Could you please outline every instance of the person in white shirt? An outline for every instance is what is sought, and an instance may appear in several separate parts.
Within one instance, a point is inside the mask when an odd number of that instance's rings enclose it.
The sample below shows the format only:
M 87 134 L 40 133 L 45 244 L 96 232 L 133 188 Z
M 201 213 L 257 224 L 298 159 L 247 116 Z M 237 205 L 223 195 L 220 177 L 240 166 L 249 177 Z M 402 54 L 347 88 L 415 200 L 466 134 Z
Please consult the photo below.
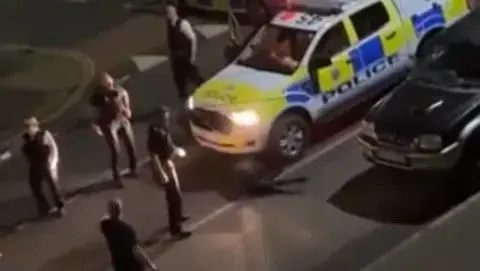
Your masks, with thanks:
M 189 21 L 179 16 L 177 6 L 173 3 L 169 2 L 166 6 L 167 28 L 167 39 L 170 55 L 170 59 L 171 67 L 174 79 L 180 99 L 185 102 L 189 95 L 187 88 L 188 81 L 191 81 L 198 86 L 204 82 L 203 78 L 200 74 L 198 68 L 195 64 L 197 53 L 197 38 L 194 30 Z
M 65 213 L 63 196 L 60 191 L 58 184 L 58 174 L 59 152 L 58 147 L 52 134 L 47 130 L 41 129 L 37 118 L 30 117 L 24 120 L 25 127 L 25 131 L 23 135 L 24 143 L 22 149 L 24 155 L 27 161 L 29 168 L 29 184 L 37 204 L 38 211 L 40 216 L 48 215 L 52 209 L 42 189 L 43 183 L 45 180 L 53 196 L 57 209 L 57 214 L 62 217 Z

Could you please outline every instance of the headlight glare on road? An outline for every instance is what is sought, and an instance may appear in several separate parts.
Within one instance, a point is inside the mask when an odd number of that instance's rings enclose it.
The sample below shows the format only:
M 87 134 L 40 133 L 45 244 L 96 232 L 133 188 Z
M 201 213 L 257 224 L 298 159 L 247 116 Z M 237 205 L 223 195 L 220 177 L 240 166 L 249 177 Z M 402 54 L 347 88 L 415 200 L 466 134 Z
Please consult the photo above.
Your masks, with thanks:
M 237 125 L 244 126 L 253 126 L 259 123 L 259 117 L 256 112 L 252 110 L 247 110 L 249 111 L 236 112 L 232 113 L 231 117 L 233 122 Z
M 362 123 L 362 127 L 361 134 L 363 134 L 365 136 L 372 138 L 376 138 L 377 136 L 375 130 L 375 125 L 371 122 L 370 122 L 363 120 Z
M 417 145 L 420 149 L 427 150 L 438 150 L 442 148 L 443 146 L 443 142 L 441 136 L 432 134 L 425 134 L 427 135 L 422 135 L 416 138 L 415 141 Z

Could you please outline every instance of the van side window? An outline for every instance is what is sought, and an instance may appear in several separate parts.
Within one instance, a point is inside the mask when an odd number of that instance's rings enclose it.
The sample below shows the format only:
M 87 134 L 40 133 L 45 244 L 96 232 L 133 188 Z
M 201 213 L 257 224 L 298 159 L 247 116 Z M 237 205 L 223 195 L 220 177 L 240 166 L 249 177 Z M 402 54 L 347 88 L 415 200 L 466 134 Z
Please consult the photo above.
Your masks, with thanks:
M 313 53 L 314 57 L 316 58 L 329 59 L 338 53 L 350 47 L 350 44 L 346 30 L 342 21 L 328 30 L 321 38 L 318 44 Z
M 360 40 L 368 36 L 377 31 L 387 23 L 389 22 L 389 16 L 385 7 L 382 2 L 378 2 L 374 4 L 359 11 L 351 16 L 351 20 L 355 28 L 357 35 Z

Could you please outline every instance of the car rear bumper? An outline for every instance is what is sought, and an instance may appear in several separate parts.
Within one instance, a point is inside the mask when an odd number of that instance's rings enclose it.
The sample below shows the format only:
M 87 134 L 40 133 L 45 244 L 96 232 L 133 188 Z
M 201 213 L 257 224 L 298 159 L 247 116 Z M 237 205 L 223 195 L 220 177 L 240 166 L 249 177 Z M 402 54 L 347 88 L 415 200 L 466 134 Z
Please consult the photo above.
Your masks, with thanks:
M 461 156 L 462 152 L 462 148 L 460 143 L 456 142 L 442 149 L 441 151 L 433 153 L 424 153 L 412 151 L 401 151 L 386 147 L 371 141 L 361 135 L 356 137 L 363 148 L 362 152 L 365 158 L 372 163 L 403 170 L 448 170 L 454 167 Z M 388 159 L 386 154 L 389 154 Z

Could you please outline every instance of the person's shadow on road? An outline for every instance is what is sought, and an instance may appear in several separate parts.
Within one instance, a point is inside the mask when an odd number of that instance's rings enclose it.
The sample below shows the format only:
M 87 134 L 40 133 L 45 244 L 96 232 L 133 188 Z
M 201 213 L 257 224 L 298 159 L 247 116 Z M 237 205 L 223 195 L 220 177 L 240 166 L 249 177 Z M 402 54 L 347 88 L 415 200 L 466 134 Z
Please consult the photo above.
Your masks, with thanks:
M 266 182 L 254 182 L 247 185 L 246 189 L 246 193 L 247 197 L 264 197 L 278 195 L 297 195 L 303 193 L 302 189 L 294 188 L 290 187 L 290 185 L 303 184 L 307 182 L 307 179 L 303 177 L 300 178 L 284 179 L 276 181 Z

